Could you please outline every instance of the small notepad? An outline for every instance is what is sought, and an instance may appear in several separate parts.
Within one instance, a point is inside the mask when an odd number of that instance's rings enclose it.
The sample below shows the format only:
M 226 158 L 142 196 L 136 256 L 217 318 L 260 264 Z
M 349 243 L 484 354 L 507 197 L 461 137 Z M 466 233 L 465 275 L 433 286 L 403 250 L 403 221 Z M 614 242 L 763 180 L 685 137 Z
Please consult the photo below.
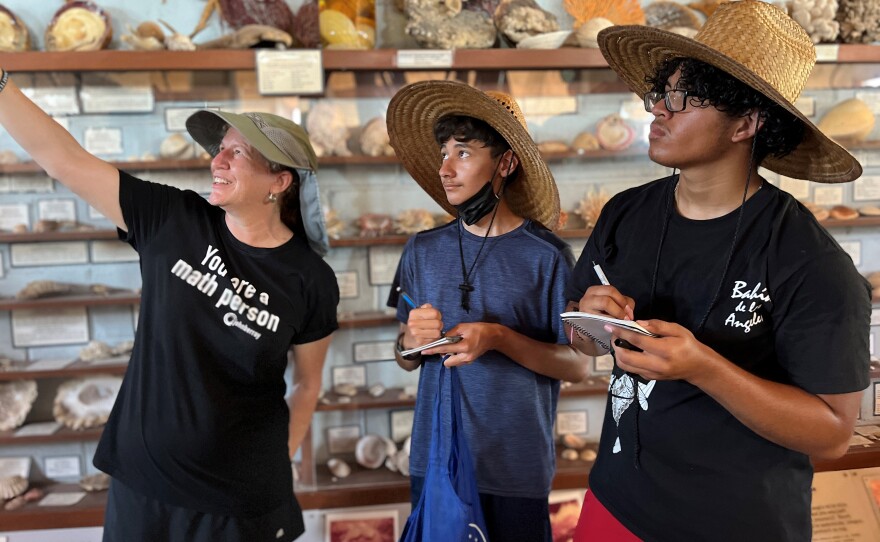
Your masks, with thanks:
M 604 329 L 605 324 L 636 332 L 647 336 L 658 337 L 634 321 L 617 319 L 604 315 L 580 312 L 566 312 L 561 314 L 562 320 L 571 326 L 582 335 L 589 337 L 606 350 L 610 350 L 611 333 Z

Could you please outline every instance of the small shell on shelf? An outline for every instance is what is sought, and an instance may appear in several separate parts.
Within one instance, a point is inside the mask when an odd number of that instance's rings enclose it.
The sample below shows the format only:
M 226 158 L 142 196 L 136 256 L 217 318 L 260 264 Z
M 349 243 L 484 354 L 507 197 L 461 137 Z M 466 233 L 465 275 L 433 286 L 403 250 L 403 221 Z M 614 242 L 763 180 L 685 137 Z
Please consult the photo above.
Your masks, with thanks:
M 594 190 L 587 193 L 585 197 L 580 201 L 575 212 L 579 217 L 583 219 L 587 228 L 594 227 L 604 205 L 609 201 L 610 197 L 604 190 Z
M 0 500 L 5 500 L 14 498 L 24 493 L 29 484 L 27 479 L 19 475 L 12 476 L 0 479 Z
M 180 133 L 173 133 L 165 138 L 160 145 L 159 154 L 162 158 L 166 159 L 187 160 L 195 157 L 195 148 L 192 142 Z
M 136 28 L 126 25 L 129 34 L 120 35 L 120 40 L 134 50 L 141 51 L 153 51 L 165 49 L 165 38 L 164 33 L 159 25 L 150 21 L 143 22 Z
M 867 275 L 866 279 L 868 280 L 873 290 L 874 289 L 880 288 L 880 271 L 876 271 Z
M 699 29 L 701 25 L 700 18 L 689 8 L 677 2 L 655 0 L 644 7 L 644 10 L 647 26 L 668 30 L 675 27 L 689 27 L 695 29 Z
M 377 157 L 380 156 L 393 156 L 396 154 L 390 144 L 390 139 L 387 130 L 387 123 L 383 117 L 376 117 L 367 122 L 360 134 L 358 138 L 361 152 L 369 156 Z
M 263 43 L 274 44 L 276 49 L 285 49 L 293 46 L 293 37 L 285 31 L 270 25 L 250 24 L 241 27 L 231 33 L 210 41 L 197 44 L 197 49 L 247 49 Z
M 75 0 L 66 3 L 56 11 L 45 32 L 46 51 L 95 51 L 105 48 L 110 42 L 112 38 L 112 27 L 109 14 L 92 2 Z
M 829 211 L 825 208 L 808 201 L 803 201 L 803 205 L 813 214 L 817 221 L 822 221 L 828 219 L 830 215 Z
M 575 461 L 579 459 L 579 454 L 577 450 L 567 448 L 562 451 L 560 455 L 562 459 L 570 461 Z
M 576 434 L 570 433 L 565 433 L 562 438 L 562 442 L 565 447 L 576 450 L 579 450 L 583 448 L 587 445 L 587 441 L 582 437 Z
M 851 220 L 856 218 L 859 216 L 859 212 L 853 208 L 843 205 L 836 205 L 830 209 L 829 214 L 830 218 L 840 220 Z
M 38 394 L 36 380 L 18 380 L 0 384 L 0 431 L 8 431 L 17 428 L 23 423 L 31 409 Z
M 0 165 L 9 165 L 16 164 L 20 163 L 20 159 L 14 151 L 8 149 L 0 151 Z M 2 32 L 2 28 L 0 28 L 0 32 Z M 2 41 L 2 37 L 0 37 L 0 41 Z M 2 15 L 1 11 L 0 15 Z
M 852 98 L 839 103 L 827 112 L 818 123 L 817 127 L 827 136 L 838 141 L 851 142 L 859 142 L 865 140 L 872 131 L 875 124 L 875 117 L 870 107 L 863 101 L 857 98 Z
M 582 461 L 593 462 L 597 457 L 597 453 L 593 448 L 588 448 L 581 451 L 579 457 Z
M 384 385 L 379 383 L 369 386 L 368 392 L 370 396 L 376 398 L 380 397 L 385 394 L 386 389 Z
M 87 345 L 80 350 L 79 357 L 80 361 L 92 361 L 109 358 L 114 356 L 113 348 L 108 344 L 104 342 L 96 340 L 91 340 Z
M 339 239 L 343 234 L 345 230 L 345 222 L 340 218 L 338 213 L 335 209 L 329 208 L 324 208 L 324 214 L 325 226 L 329 238 L 334 239 Z
M 373 434 L 367 434 L 360 438 L 357 443 L 355 451 L 356 462 L 365 468 L 374 469 L 381 467 L 388 455 L 387 443 L 383 437 Z
M 572 31 L 564 30 L 538 34 L 521 39 L 516 45 L 516 48 L 525 49 L 557 49 L 564 46 L 572 35 Z
M 390 215 L 384 214 L 367 213 L 357 219 L 357 223 L 360 237 L 378 237 L 391 234 L 394 228 L 394 221 Z
M 101 472 L 100 473 L 84 476 L 79 482 L 80 487 L 89 492 L 97 492 L 107 490 L 110 485 L 111 478 L 108 474 Z
M 435 224 L 434 216 L 431 212 L 425 209 L 412 209 L 402 211 L 397 217 L 396 223 L 397 225 L 396 230 L 400 233 L 408 235 L 433 228 Z
M 122 382 L 121 377 L 107 376 L 96 376 L 87 378 L 70 380 L 59 386 L 54 402 L 53 413 L 56 421 L 74 430 L 80 430 L 103 425 L 108 419 Z
M 336 458 L 330 458 L 327 463 L 327 466 L 333 476 L 337 478 L 345 478 L 351 474 L 351 467 L 344 461 L 340 459 Z
M 563 141 L 555 140 L 549 140 L 537 144 L 538 149 L 542 153 L 561 153 L 568 152 L 570 148 L 567 143 Z
M 42 489 L 34 487 L 27 490 L 23 495 L 24 500 L 27 502 L 36 502 L 41 500 L 45 495 L 45 493 Z
M 17 496 L 6 502 L 3 507 L 4 511 L 11 511 L 16 510 L 22 507 L 26 502 L 23 496 Z
M 598 140 L 592 132 L 585 131 L 578 134 L 572 142 L 572 147 L 579 155 L 585 152 L 598 150 L 600 147 Z
M 16 299 L 34 299 L 66 295 L 72 293 L 75 285 L 68 283 L 64 283 L 48 280 L 37 280 L 29 282 L 26 286 L 16 293 Z
M 334 386 L 333 390 L 336 394 L 341 396 L 352 397 L 356 395 L 358 391 L 356 386 L 352 384 L 348 383 L 342 383 Z
M 880 206 L 874 205 L 865 205 L 858 209 L 859 213 L 864 216 L 880 216 Z
M 30 37 L 28 29 L 21 19 L 13 12 L 1 5 L 0 6 L 0 52 L 20 52 L 30 50 Z
M 635 130 L 624 120 L 617 114 L 612 114 L 605 117 L 597 124 L 596 135 L 601 147 L 607 150 L 614 151 L 620 151 L 629 147 L 635 141 Z

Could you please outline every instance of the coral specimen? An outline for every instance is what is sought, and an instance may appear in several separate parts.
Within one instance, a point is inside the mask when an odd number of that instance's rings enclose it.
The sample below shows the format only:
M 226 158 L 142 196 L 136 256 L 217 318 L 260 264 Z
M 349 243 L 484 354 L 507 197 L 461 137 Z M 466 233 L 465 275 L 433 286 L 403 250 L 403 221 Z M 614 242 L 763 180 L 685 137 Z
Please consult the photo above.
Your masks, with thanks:
M 482 10 L 462 10 L 461 0 L 406 0 L 405 7 L 407 18 L 406 32 L 414 38 L 422 47 L 432 49 L 442 49 L 491 48 L 495 42 L 497 30 L 489 14 Z
M 645 14 L 638 0 L 564 0 L 565 9 L 575 20 L 574 27 L 577 28 L 591 19 L 598 17 L 607 18 L 617 25 L 634 24 L 645 24 Z
M 806 30 L 814 43 L 835 41 L 839 32 L 839 23 L 836 19 L 838 4 L 838 0 L 793 0 L 791 10 L 791 17 Z
M 836 18 L 840 24 L 839 37 L 844 43 L 869 43 L 880 39 L 880 3 L 876 0 L 839 0 L 839 7 Z
M 543 9 L 533 0 L 503 0 L 496 9 L 493 17 L 496 27 L 509 39 L 515 44 L 526 38 L 559 30 L 559 25 L 555 15 Z

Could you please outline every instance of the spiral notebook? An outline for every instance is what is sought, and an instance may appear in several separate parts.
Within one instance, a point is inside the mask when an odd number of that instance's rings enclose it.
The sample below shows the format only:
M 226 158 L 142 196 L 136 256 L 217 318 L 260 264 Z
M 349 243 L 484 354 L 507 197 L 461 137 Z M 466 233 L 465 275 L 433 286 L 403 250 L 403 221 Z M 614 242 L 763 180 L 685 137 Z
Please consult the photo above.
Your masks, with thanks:
M 655 337 L 659 336 L 652 333 L 634 321 L 616 319 L 606 315 L 578 312 L 566 312 L 561 314 L 562 320 L 573 328 L 580 334 L 593 340 L 601 347 L 610 351 L 611 333 L 604 329 L 604 325 L 610 325 L 633 331 L 648 336 Z

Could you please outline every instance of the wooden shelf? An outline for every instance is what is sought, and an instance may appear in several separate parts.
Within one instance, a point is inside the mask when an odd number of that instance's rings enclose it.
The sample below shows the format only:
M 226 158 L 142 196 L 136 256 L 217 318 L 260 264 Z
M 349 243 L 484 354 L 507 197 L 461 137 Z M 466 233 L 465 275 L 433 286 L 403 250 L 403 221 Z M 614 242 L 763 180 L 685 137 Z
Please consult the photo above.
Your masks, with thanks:
M 77 360 L 62 368 L 43 370 L 29 370 L 25 369 L 34 362 L 16 362 L 9 368 L 5 370 L 0 370 L 0 381 L 10 381 L 24 379 L 57 378 L 69 378 L 108 374 L 115 375 L 123 375 L 126 371 L 128 363 L 98 364 Z
M 64 296 L 22 300 L 13 298 L 0 299 L 0 310 L 43 309 L 63 308 L 87 306 L 134 305 L 140 303 L 140 296 L 135 293 L 121 293 L 117 294 L 84 296 Z
M 363 328 L 394 324 L 397 323 L 396 314 L 376 311 L 375 312 L 351 313 L 343 313 L 338 316 L 338 322 L 341 329 Z
M 8 431 L 0 431 L 0 445 L 31 445 L 53 443 L 70 442 L 94 441 L 99 439 L 103 431 L 103 426 L 89 429 L 75 431 L 63 426 L 51 435 L 38 435 L 14 437 L 13 433 L 19 429 Z

